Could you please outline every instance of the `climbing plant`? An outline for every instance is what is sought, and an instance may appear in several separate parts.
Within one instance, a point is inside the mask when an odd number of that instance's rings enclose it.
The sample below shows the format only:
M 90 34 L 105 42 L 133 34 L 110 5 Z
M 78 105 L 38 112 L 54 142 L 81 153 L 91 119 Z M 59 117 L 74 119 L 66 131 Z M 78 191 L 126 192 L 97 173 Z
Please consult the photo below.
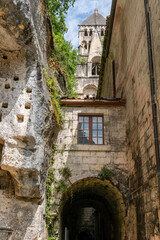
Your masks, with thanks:
M 112 172 L 104 166 L 98 175 L 98 177 L 102 180 L 111 180 L 112 178 Z
M 52 103 L 54 110 L 56 118 L 58 125 L 59 125 L 64 122 L 62 108 L 61 110 L 60 102 L 61 94 L 59 89 L 58 88 L 55 78 L 49 73 L 47 73 L 46 69 L 43 69 L 44 78 L 48 86 Z
M 49 13 L 52 24 L 53 30 L 54 48 L 52 53 L 52 57 L 63 69 L 67 87 L 67 90 L 66 95 L 69 97 L 76 97 L 75 90 L 74 92 L 74 88 L 76 85 L 77 80 L 76 82 L 75 74 L 77 66 L 78 61 L 77 50 L 73 49 L 71 43 L 65 40 L 64 35 L 67 30 L 67 28 L 65 22 L 66 15 L 70 6 L 73 6 L 75 0 L 46 0 L 47 4 L 47 8 Z
M 52 150 L 52 152 L 50 160 L 48 172 L 48 176 L 46 182 L 46 213 L 45 215 L 46 219 L 46 223 L 48 231 L 48 236 L 49 236 L 48 240 L 59 240 L 59 236 L 58 231 L 56 227 L 56 223 L 59 218 L 58 210 L 58 206 L 55 200 L 58 194 L 61 193 L 61 194 L 65 192 L 71 184 L 69 179 L 71 176 L 71 170 L 67 167 L 60 168 L 58 171 L 61 177 L 57 179 L 55 175 L 55 170 L 53 166 L 54 164 L 54 154 L 57 153 L 63 154 L 63 152 L 65 148 L 65 144 L 63 149 L 61 150 L 57 149 L 57 145 L 55 144 L 54 143 Z

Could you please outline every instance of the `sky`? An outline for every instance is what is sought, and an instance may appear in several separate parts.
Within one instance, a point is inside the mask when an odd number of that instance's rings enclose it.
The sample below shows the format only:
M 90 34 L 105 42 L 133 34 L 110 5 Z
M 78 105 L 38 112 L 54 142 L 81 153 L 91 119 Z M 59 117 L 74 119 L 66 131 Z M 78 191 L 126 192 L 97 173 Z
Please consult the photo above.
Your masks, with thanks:
M 93 13 L 95 8 L 98 8 L 98 12 L 106 18 L 110 13 L 111 5 L 112 0 L 76 0 L 74 7 L 71 7 L 68 12 L 66 19 L 66 23 L 68 30 L 69 31 L 65 34 L 65 38 L 67 41 L 71 41 L 72 44 L 74 48 L 77 48 L 78 46 L 78 24 L 80 24 Z

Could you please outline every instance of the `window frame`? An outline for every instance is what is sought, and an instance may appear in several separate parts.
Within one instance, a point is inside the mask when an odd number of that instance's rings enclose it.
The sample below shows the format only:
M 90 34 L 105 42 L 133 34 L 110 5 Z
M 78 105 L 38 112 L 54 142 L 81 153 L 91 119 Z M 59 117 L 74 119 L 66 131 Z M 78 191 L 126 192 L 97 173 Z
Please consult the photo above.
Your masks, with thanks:
M 84 145 L 94 145 L 98 146 L 100 145 L 104 145 L 104 115 L 102 114 L 78 114 L 78 118 L 77 133 L 77 144 Z M 92 129 L 93 117 L 102 117 L 102 144 L 93 144 L 92 141 Z M 79 143 L 79 124 L 80 120 L 79 122 L 79 117 L 89 117 L 89 131 L 88 129 L 89 133 L 89 143 L 84 143 L 84 140 L 83 143 Z M 97 136 L 97 141 L 98 139 L 98 134 Z M 97 129 L 96 129 L 97 131 L 99 130 Z M 81 138 L 84 139 L 84 137 Z M 98 125 L 98 122 L 97 123 Z
M 92 76 L 99 76 L 100 74 L 100 63 L 96 62 L 94 63 L 92 63 Z M 93 74 L 94 72 L 95 70 L 95 74 Z M 93 69 L 94 67 L 94 71 Z

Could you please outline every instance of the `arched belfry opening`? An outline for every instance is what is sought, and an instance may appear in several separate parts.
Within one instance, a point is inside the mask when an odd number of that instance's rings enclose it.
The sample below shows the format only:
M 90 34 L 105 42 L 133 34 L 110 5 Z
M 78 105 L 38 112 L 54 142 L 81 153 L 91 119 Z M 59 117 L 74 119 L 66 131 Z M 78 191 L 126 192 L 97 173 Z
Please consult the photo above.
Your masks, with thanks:
M 97 178 L 87 178 L 78 181 L 72 185 L 69 189 L 62 197 L 60 211 L 61 220 L 61 224 L 60 230 L 61 240 L 124 240 L 125 236 L 124 226 L 125 208 L 124 202 L 121 194 L 116 187 L 112 185 L 110 181 L 107 180 L 103 181 Z

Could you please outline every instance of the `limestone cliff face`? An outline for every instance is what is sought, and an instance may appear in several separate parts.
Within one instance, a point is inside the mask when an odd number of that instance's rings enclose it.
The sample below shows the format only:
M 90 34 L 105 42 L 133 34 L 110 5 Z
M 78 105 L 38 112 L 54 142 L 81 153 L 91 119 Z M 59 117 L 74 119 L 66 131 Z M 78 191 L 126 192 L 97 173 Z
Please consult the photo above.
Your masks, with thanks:
M 50 152 L 50 146 L 52 145 L 55 134 L 56 122 L 51 104 L 49 104 L 50 99 L 46 85 L 43 78 L 43 67 L 47 66 L 47 57 L 50 50 L 51 35 L 49 22 L 47 16 L 45 6 L 43 0 L 1 0 L 0 5 L 0 202 L 0 228 L 9 228 L 13 230 L 12 239 L 16 240 L 27 239 L 25 240 L 47 239 L 44 233 L 45 229 L 43 219 L 44 209 L 45 183 Z M 5 239 L 7 232 L 3 233 L 3 237 L 0 235 L 1 240 Z

